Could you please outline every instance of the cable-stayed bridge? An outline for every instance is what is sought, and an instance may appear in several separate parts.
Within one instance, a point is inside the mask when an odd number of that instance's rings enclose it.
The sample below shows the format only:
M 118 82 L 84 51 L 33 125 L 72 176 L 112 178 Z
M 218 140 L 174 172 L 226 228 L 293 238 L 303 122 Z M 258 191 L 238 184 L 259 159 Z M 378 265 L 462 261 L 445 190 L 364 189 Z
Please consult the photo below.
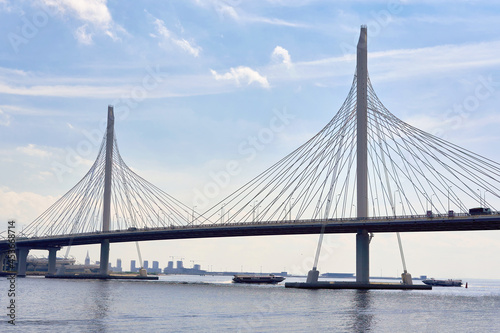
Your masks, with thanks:
M 108 107 L 108 126 L 96 161 L 80 182 L 17 235 L 16 245 L 20 276 L 30 249 L 49 249 L 49 272 L 54 273 L 56 251 L 65 245 L 101 244 L 101 274 L 107 274 L 110 243 L 146 240 L 298 234 L 329 233 L 356 233 L 357 268 L 355 273 L 359 282 L 367 282 L 369 278 L 369 245 L 373 232 L 500 230 L 500 164 L 416 128 L 395 117 L 379 100 L 368 77 L 366 27 L 362 27 L 358 47 L 356 74 L 346 100 L 332 119 L 318 134 L 205 212 L 197 212 L 139 176 L 126 165 L 120 155 L 114 130 L 113 107 Z M 7 240 L 0 241 L 0 252 L 10 248 Z

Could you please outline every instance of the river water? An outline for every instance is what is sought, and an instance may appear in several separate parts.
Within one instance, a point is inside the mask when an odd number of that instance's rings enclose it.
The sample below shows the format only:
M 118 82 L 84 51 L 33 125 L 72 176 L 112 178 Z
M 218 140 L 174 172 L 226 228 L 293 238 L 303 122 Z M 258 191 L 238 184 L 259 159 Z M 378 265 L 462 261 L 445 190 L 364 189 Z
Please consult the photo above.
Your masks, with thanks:
M 231 283 L 231 277 L 215 276 L 161 276 L 159 281 L 127 281 L 59 280 L 36 277 L 18 278 L 15 282 L 15 297 L 8 297 L 9 282 L 4 276 L 0 280 L 0 302 L 4 313 L 0 325 L 0 332 L 192 332 L 238 331 L 245 332 L 319 332 L 323 331 L 346 332 L 500 332 L 500 280 L 469 280 L 469 288 L 457 288 L 435 287 L 432 291 L 350 290 L 302 290 L 285 288 L 283 284 L 275 285 L 247 285 Z M 11 299 L 15 299 L 15 327 L 8 323 L 7 308 Z M 289 282 L 305 280 L 297 278 L 287 278 Z

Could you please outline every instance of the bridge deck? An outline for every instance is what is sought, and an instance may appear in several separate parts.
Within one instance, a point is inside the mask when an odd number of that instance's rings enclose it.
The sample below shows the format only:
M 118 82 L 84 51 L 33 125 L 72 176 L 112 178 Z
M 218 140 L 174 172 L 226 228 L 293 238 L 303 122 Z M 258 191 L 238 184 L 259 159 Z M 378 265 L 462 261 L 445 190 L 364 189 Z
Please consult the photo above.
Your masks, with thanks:
M 467 231 L 490 230 L 500 230 L 500 214 L 493 215 L 448 217 L 440 216 L 431 218 L 423 217 L 373 218 L 362 220 L 306 220 L 236 223 L 205 225 L 194 225 L 179 227 L 139 229 L 132 231 L 119 231 L 99 232 L 71 235 L 64 235 L 26 238 L 17 238 L 17 247 L 26 247 L 32 249 L 46 249 L 50 247 L 58 247 L 76 245 L 96 244 L 107 238 L 111 243 L 156 240 L 206 238 L 280 235 L 319 234 L 323 223 L 326 223 L 325 233 L 355 233 L 360 229 L 365 229 L 374 233 L 403 232 Z M 8 250 L 9 243 L 4 239 L 0 244 L 0 250 Z

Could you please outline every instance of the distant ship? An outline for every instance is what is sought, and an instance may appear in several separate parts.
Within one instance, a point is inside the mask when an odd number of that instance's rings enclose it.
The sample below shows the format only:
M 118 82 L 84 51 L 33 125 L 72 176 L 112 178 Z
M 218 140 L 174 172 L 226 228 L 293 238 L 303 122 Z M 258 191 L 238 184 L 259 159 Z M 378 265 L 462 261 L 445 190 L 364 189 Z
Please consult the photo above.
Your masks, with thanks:
M 325 273 L 321 274 L 321 277 L 328 278 L 354 278 L 354 273 Z
M 233 282 L 238 283 L 260 283 L 273 284 L 281 282 L 286 278 L 281 276 L 276 276 L 272 274 L 268 274 L 270 275 L 234 275 L 233 280 Z
M 433 278 L 429 279 L 428 279 L 421 281 L 425 284 L 433 286 L 437 286 L 456 287 L 461 287 L 462 285 L 462 280 L 454 280 L 450 279 L 446 280 L 437 280 Z

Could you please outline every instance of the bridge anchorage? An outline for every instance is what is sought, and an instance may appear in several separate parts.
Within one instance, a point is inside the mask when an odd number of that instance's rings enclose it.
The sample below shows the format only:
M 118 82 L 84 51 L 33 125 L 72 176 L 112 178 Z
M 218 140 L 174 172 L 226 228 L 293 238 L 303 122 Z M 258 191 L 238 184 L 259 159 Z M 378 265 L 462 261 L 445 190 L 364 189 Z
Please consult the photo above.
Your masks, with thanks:
M 49 274 L 55 274 L 55 254 L 61 247 L 74 245 L 101 244 L 101 276 L 107 276 L 110 243 L 147 240 L 302 234 L 320 234 L 320 241 L 325 233 L 356 233 L 356 275 L 358 286 L 374 288 L 369 282 L 369 249 L 371 237 L 374 233 L 397 232 L 500 230 L 500 164 L 416 128 L 395 117 L 379 100 L 371 84 L 367 70 L 367 29 L 363 25 L 358 46 L 356 73 L 349 94 L 339 110 L 325 127 L 308 141 L 202 214 L 183 204 L 130 170 L 120 156 L 114 133 L 113 107 L 108 107 L 108 125 L 96 161 L 81 181 L 23 230 L 16 240 L 19 276 L 25 274 L 27 254 L 31 248 L 49 250 Z M 315 262 L 307 286 L 322 287 L 317 281 L 319 245 Z M 0 253 L 4 264 L 9 245 L 5 231 L 0 236 Z M 410 288 L 411 276 L 403 275 L 406 287 Z M 402 256 L 404 273 L 406 267 Z

